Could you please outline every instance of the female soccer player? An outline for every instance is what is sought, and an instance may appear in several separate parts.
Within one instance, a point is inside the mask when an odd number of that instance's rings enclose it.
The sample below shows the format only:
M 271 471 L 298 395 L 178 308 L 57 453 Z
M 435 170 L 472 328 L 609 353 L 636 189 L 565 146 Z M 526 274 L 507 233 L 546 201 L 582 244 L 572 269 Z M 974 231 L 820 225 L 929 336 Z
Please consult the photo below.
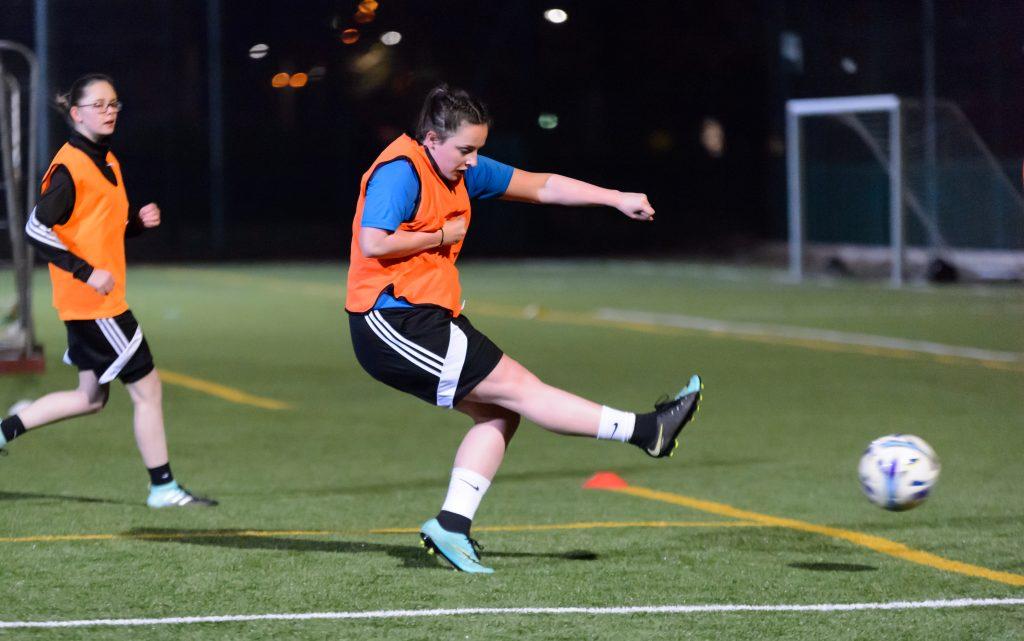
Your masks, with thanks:
M 64 361 L 79 368 L 78 389 L 46 394 L 0 422 L 0 448 L 27 431 L 61 420 L 102 410 L 108 399 L 110 381 L 118 377 L 126 387 L 134 405 L 134 436 L 150 477 L 150 491 L 146 503 L 153 508 L 216 505 L 216 501 L 191 494 L 176 482 L 170 469 L 164 427 L 160 381 L 147 342 L 126 301 L 124 238 L 160 225 L 161 211 L 154 202 L 137 209 L 130 206 L 118 161 L 108 148 L 122 105 L 110 77 L 92 73 L 77 80 L 67 94 L 57 99 L 72 129 L 70 139 L 57 153 L 43 179 L 39 202 L 26 224 L 26 235 L 49 265 L 54 305 L 67 328 L 68 346 Z
M 499 198 L 537 203 L 612 206 L 634 220 L 651 221 L 655 213 L 644 194 L 609 190 L 559 175 L 524 172 L 480 155 L 491 121 L 484 105 L 466 92 L 441 85 L 427 94 L 414 139 L 404 134 L 386 148 L 363 176 L 354 219 L 346 306 L 355 353 L 364 370 L 378 380 L 441 407 L 454 408 L 470 417 L 474 423 L 457 450 L 447 496 L 439 514 L 421 527 L 421 540 L 431 553 L 438 552 L 458 570 L 490 574 L 493 570 L 481 564 L 475 542 L 468 537 L 472 519 L 500 464 L 522 416 L 556 433 L 630 442 L 657 458 L 672 455 L 680 431 L 695 413 L 700 399 L 701 380 L 695 375 L 675 399 L 646 414 L 634 414 L 602 406 L 546 384 L 502 351 L 461 314 L 460 286 L 455 265 L 470 223 L 470 198 Z

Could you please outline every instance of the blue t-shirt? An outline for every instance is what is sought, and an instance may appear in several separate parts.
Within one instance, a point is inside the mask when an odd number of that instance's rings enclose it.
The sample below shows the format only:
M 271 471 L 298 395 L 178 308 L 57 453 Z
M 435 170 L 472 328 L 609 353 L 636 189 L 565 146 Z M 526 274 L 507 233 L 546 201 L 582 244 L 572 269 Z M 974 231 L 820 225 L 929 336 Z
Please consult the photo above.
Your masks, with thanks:
M 377 167 L 367 185 L 361 226 L 382 229 L 391 232 L 397 230 L 401 223 L 412 219 L 419 198 L 420 184 L 414 169 L 408 161 L 400 158 Z M 469 197 L 473 199 L 488 199 L 500 197 L 507 189 L 515 168 L 482 155 L 478 155 L 478 164 L 465 170 L 464 177 Z M 382 292 L 373 309 L 412 307 L 409 303 Z

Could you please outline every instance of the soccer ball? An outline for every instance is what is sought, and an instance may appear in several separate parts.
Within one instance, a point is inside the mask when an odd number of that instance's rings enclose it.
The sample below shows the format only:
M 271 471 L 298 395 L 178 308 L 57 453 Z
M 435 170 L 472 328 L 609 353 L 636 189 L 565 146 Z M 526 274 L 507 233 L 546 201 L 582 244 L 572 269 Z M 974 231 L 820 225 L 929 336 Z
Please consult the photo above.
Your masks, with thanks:
M 924 501 L 936 482 L 940 471 L 939 461 L 933 449 L 921 438 L 907 434 L 893 434 L 878 438 L 870 443 L 861 458 L 858 471 L 862 490 L 872 503 L 888 510 L 898 511 L 911 509 Z

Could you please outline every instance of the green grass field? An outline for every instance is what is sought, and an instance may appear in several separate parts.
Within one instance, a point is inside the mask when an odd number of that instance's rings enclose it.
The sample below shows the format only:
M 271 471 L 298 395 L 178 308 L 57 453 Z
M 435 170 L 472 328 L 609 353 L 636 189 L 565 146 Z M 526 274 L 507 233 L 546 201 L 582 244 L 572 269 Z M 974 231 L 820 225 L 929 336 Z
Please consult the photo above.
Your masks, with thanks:
M 211 510 L 151 511 L 144 506 L 147 480 L 132 439 L 130 401 L 118 382 L 103 413 L 36 431 L 12 443 L 0 465 L 0 622 L 441 609 L 840 604 L 1024 598 L 1024 290 L 999 287 L 887 288 L 883 283 L 847 281 L 786 285 L 775 271 L 687 264 L 596 262 L 467 263 L 462 267 L 467 316 L 507 352 L 549 382 L 618 408 L 643 410 L 698 371 L 707 382 L 702 410 L 674 459 L 655 461 L 621 444 L 565 438 L 524 423 L 474 523 L 493 577 L 466 576 L 444 568 L 420 549 L 414 530 L 440 507 L 454 451 L 469 421 L 384 387 L 368 377 L 353 359 L 343 307 L 342 266 L 137 267 L 130 272 L 129 299 L 165 375 L 164 397 L 174 471 L 185 486 L 223 502 Z M 615 614 L 522 612 L 281 621 L 270 620 L 44 629 L 0 628 L 0 637 L 120 639 L 541 639 L 1019 639 L 1024 637 L 1024 605 L 847 611 L 719 611 Z M 932 444 L 943 462 L 942 478 L 929 501 L 913 511 L 892 514 L 868 504 L 857 487 L 856 462 L 869 440 L 891 432 L 914 432 Z M 1008 361 L 734 331 L 679 328 L 665 323 L 611 320 L 606 308 L 855 333 L 1015 353 Z M 49 284 L 37 273 L 37 325 L 48 355 L 46 375 L 0 377 L 0 403 L 73 386 L 74 370 L 59 363 L 65 346 L 63 329 L 49 305 Z M 580 488 L 596 471 L 612 471 L 651 495 Z M 291 406 L 277 411 L 220 397 L 211 383 Z M 871 549 L 872 536 L 906 546 L 923 563 Z M 853 540 L 790 526 L 792 522 L 850 532 Z M 756 515 L 739 523 L 728 507 Z

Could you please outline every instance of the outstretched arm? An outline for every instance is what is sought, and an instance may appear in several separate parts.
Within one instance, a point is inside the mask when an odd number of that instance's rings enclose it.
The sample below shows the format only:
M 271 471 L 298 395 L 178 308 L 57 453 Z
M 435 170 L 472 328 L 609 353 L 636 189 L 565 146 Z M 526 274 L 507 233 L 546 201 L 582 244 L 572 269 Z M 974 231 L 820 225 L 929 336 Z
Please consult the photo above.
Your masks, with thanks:
M 619 191 L 604 188 L 578 180 L 556 174 L 527 172 L 516 168 L 502 199 L 543 204 L 554 204 L 574 206 L 593 206 L 602 205 L 616 208 L 630 218 L 647 221 L 653 220 L 654 211 L 645 194 Z

